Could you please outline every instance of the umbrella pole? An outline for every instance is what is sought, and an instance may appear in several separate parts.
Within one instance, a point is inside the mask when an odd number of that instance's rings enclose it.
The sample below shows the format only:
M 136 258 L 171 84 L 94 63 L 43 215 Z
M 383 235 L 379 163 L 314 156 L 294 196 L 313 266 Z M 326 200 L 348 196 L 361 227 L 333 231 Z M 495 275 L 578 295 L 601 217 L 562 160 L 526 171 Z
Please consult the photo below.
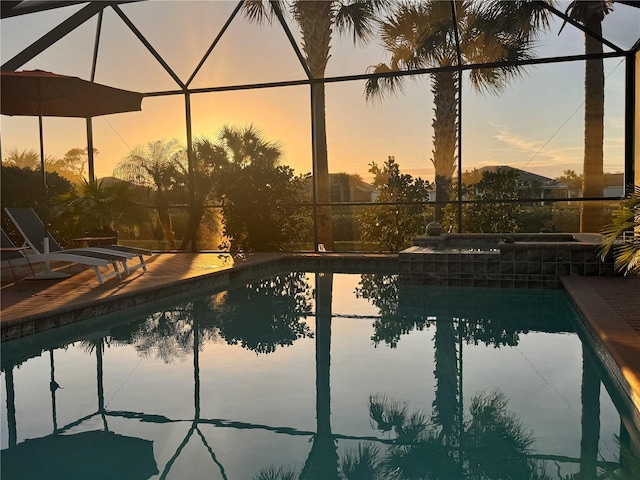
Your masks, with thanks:
M 48 188 L 46 180 L 45 160 L 44 151 L 43 129 L 42 112 L 38 115 L 39 123 L 40 156 L 41 160 L 42 185 L 43 215 L 43 253 L 46 255 L 50 253 L 49 239 L 47 226 L 48 216 L 48 210 L 47 206 L 48 196 Z M 62 272 L 56 272 L 51 270 L 49 260 L 45 260 L 42 270 L 34 275 L 26 278 L 29 279 L 55 279 L 66 278 L 70 276 L 69 274 Z
M 46 179 L 45 159 L 44 152 L 43 125 L 43 120 L 42 113 L 41 111 L 38 118 L 39 120 L 39 134 L 40 148 L 41 170 L 42 179 L 43 225 L 43 253 L 46 255 L 50 253 L 47 225 L 48 219 L 48 208 L 47 204 L 48 198 L 48 187 Z M 50 272 L 50 263 L 48 260 L 44 262 L 44 268 L 43 272 Z
M 87 142 L 87 154 L 88 172 L 89 182 L 94 182 L 95 180 L 94 160 L 93 143 L 92 118 L 86 118 Z

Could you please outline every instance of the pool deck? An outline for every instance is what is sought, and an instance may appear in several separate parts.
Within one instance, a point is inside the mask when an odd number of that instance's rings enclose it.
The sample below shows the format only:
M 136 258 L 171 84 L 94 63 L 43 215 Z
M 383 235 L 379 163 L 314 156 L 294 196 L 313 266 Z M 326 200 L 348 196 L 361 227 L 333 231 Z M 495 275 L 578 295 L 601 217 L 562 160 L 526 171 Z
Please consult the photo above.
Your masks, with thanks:
M 397 256 L 368 254 L 310 254 L 288 255 L 276 253 L 237 257 L 214 253 L 163 253 L 147 257 L 147 272 L 138 269 L 121 280 L 110 279 L 100 286 L 93 271 L 74 264 L 69 272 L 71 277 L 61 280 L 22 280 L 17 283 L 3 271 L 3 281 L 0 293 L 0 320 L 3 340 L 13 338 L 166 297 L 175 294 L 185 293 L 199 288 L 224 287 L 272 267 L 291 258 L 311 260 L 316 265 L 326 265 L 346 259 L 383 265 L 397 263 Z M 636 407 L 640 412 L 640 278 L 569 276 L 560 279 L 586 324 L 590 335 L 600 340 L 620 373 L 618 381 L 622 382 Z

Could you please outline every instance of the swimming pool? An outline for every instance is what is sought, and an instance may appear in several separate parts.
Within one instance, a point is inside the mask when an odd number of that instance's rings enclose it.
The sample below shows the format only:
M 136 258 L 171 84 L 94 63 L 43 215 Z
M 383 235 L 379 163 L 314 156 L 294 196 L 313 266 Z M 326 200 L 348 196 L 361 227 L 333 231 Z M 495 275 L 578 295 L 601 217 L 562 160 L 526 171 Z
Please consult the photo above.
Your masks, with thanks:
M 583 346 L 574 328 L 578 317 L 562 290 L 406 286 L 398 282 L 398 275 L 288 272 L 257 280 L 225 291 L 178 298 L 2 344 L 2 371 L 6 409 L 1 413 L 2 478 L 174 478 L 178 479 L 393 478 L 564 478 L 580 471 L 587 478 L 618 465 L 621 451 L 638 433 L 625 427 L 626 413 L 619 408 L 588 346 Z

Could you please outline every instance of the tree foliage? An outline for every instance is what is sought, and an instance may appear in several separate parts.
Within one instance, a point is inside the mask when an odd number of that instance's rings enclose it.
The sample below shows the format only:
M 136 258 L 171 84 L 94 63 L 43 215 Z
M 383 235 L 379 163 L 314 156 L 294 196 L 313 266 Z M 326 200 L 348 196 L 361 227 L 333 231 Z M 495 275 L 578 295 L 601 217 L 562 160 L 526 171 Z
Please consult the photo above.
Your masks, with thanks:
M 421 202 L 428 200 L 429 182 L 420 178 L 414 178 L 408 174 L 402 174 L 394 157 L 390 156 L 382 166 L 372 162 L 368 171 L 374 175 L 373 186 L 379 193 L 376 199 L 376 203 L 397 203 L 393 205 L 379 205 L 365 209 L 360 218 L 361 224 L 362 239 L 366 241 L 379 242 L 382 248 L 391 251 L 398 251 L 410 245 L 411 239 L 420 234 L 424 228 L 424 215 L 425 207 Z M 419 203 L 401 205 L 402 202 L 417 202 Z
M 600 255 L 605 258 L 609 253 L 613 252 L 616 270 L 622 272 L 626 275 L 633 272 L 640 272 L 640 186 L 636 185 L 630 188 L 630 192 L 620 203 L 619 208 L 613 212 L 612 223 L 604 227 L 601 232 L 604 237 Z
M 566 185 L 570 196 L 572 197 L 579 196 L 582 188 L 583 179 L 583 175 L 577 173 L 573 170 L 569 169 L 570 170 L 564 170 L 561 176 L 556 178 L 557 181 Z
M 469 413 L 462 422 L 463 430 L 458 434 L 452 445 L 439 434 L 439 427 L 429 415 L 419 410 L 410 411 L 408 403 L 392 399 L 383 394 L 372 395 L 369 399 L 369 413 L 372 427 L 391 436 L 392 444 L 378 463 L 383 478 L 404 479 L 451 478 L 471 478 L 538 479 L 546 477 L 535 460 L 529 458 L 530 448 L 533 442 L 533 432 L 525 427 L 519 417 L 509 410 L 506 396 L 500 391 L 478 392 L 471 398 Z M 459 449 L 451 448 L 457 444 Z
M 222 210 L 224 227 L 223 232 L 229 242 L 223 246 L 232 250 L 275 251 L 281 250 L 285 244 L 303 239 L 309 223 L 296 204 L 305 200 L 305 176 L 295 175 L 293 169 L 287 166 L 273 166 L 262 164 L 250 164 L 245 166 L 230 164 L 220 172 L 218 190 L 223 200 Z
M 276 13 L 282 15 L 288 12 L 299 28 L 303 53 L 310 73 L 313 78 L 323 78 L 330 58 L 330 52 L 333 34 L 350 35 L 354 43 L 366 43 L 372 38 L 375 31 L 375 24 L 378 13 L 390 3 L 388 0 L 328 0 L 308 1 L 304 0 L 280 1 L 250 0 L 243 3 L 244 15 L 251 21 L 261 23 L 272 22 Z M 314 179 L 318 203 L 329 203 L 331 198 L 330 181 L 328 166 L 325 85 L 321 82 L 311 84 L 311 93 L 314 106 L 312 110 L 313 118 L 313 136 L 316 147 L 314 153 Z M 332 211 L 330 206 L 319 206 L 316 210 L 316 219 L 318 242 L 324 245 L 327 249 L 332 250 L 334 241 L 333 234 Z
M 81 183 L 83 181 L 85 173 L 85 166 L 88 161 L 88 152 L 87 148 L 74 148 L 69 150 L 62 159 L 48 159 L 46 165 L 46 169 L 57 172 L 60 175 L 68 179 L 75 184 Z M 94 149 L 94 156 L 99 153 L 97 149 Z
M 107 181 L 103 179 L 95 181 L 82 180 L 73 190 L 61 196 L 59 206 L 52 212 L 54 216 L 71 224 L 79 224 L 84 229 L 83 233 L 92 233 L 125 230 L 138 234 L 140 226 L 149 220 L 149 211 L 140 203 L 140 192 L 136 192 L 133 186 L 127 182 L 116 180 Z
M 516 62 L 531 58 L 535 37 L 540 30 L 548 26 L 548 12 L 540 2 L 506 1 L 491 0 L 479 2 L 465 1 L 455 2 L 455 13 L 458 23 L 458 29 L 452 28 L 451 3 L 438 1 L 398 2 L 380 26 L 382 46 L 390 53 L 389 62 L 370 67 L 370 71 L 387 75 L 368 79 L 365 92 L 368 99 L 381 99 L 383 95 L 401 93 L 407 79 L 420 81 L 421 76 L 394 76 L 388 74 L 402 70 L 406 71 L 424 68 L 450 67 L 462 61 L 469 64 L 511 62 L 499 68 L 470 70 L 469 76 L 472 87 L 480 92 L 501 93 L 513 79 L 523 74 L 523 67 Z M 461 80 L 454 70 L 440 70 L 430 75 L 434 104 L 432 163 L 435 169 L 436 196 L 438 201 L 449 201 L 449 187 L 457 165 L 458 87 Z M 441 206 L 436 206 L 436 220 L 440 221 L 442 216 Z
M 549 207 L 517 202 L 518 199 L 540 197 L 540 185 L 534 185 L 521 181 L 517 169 L 500 168 L 494 171 L 488 170 L 483 171 L 480 179 L 474 182 L 477 178 L 476 171 L 466 178 L 475 183 L 463 184 L 462 200 L 476 200 L 478 203 L 470 203 L 463 206 L 463 231 L 478 233 L 531 232 L 539 232 L 548 225 L 551 218 L 551 212 Z M 445 227 L 456 225 L 457 205 L 448 205 L 445 210 L 445 217 L 443 221 Z
M 180 249 L 186 249 L 191 240 L 206 226 L 210 232 L 217 232 L 219 223 L 214 212 L 205 206 L 209 203 L 214 203 L 217 197 L 216 182 L 221 169 L 227 162 L 225 150 L 222 146 L 203 136 L 196 139 L 193 145 L 194 154 L 193 189 L 193 197 L 188 199 L 191 206 L 189 221 Z M 188 163 L 178 163 L 176 167 L 182 178 L 182 185 L 185 196 L 188 190 L 189 178 Z
M 162 229 L 163 237 L 168 244 L 169 249 L 175 249 L 176 245 L 171 217 L 169 213 L 169 207 L 171 203 L 171 194 L 176 190 L 177 186 L 184 183 L 183 174 L 177 166 L 186 163 L 186 152 L 177 140 L 160 139 L 155 141 L 151 141 L 144 145 L 135 146 L 116 166 L 114 172 L 116 177 L 147 188 L 154 194 L 155 206 Z
M 3 164 L 1 170 L 1 201 L 2 207 L 32 207 L 41 218 L 44 212 L 43 207 L 42 176 L 40 171 Z M 73 191 L 73 186 L 68 180 L 53 172 L 46 172 L 46 179 L 49 193 L 47 197 L 49 211 L 54 210 L 62 201 L 63 196 Z M 56 240 L 63 243 L 67 239 L 79 235 L 74 235 L 73 225 L 67 226 L 65 222 L 59 220 L 49 215 L 48 222 L 50 229 Z M 3 227 L 8 232 L 13 231 L 12 224 L 2 211 Z
M 309 223 L 296 204 L 306 200 L 305 185 L 308 176 L 295 174 L 292 168 L 278 164 L 281 155 L 279 143 L 266 141 L 260 131 L 251 126 L 240 129 L 226 126 L 221 132 L 215 157 L 218 164 L 215 180 L 215 192 L 222 202 L 223 224 L 223 233 L 228 240 L 221 246 L 235 251 L 243 249 L 257 251 L 278 251 L 286 244 L 303 238 Z
M 254 352 L 267 354 L 275 351 L 278 347 L 289 346 L 299 339 L 313 337 L 313 332 L 303 319 L 311 312 L 311 290 L 304 273 L 295 272 L 281 275 L 250 283 L 242 287 L 228 290 L 225 294 L 211 296 L 209 306 L 214 313 L 214 325 L 220 336 L 230 345 L 239 345 Z
M 8 151 L 7 155 L 2 159 L 3 165 L 10 166 L 14 166 L 20 168 L 26 168 L 36 170 L 40 168 L 40 156 L 35 150 L 26 150 L 20 151 L 16 148 L 15 148 Z

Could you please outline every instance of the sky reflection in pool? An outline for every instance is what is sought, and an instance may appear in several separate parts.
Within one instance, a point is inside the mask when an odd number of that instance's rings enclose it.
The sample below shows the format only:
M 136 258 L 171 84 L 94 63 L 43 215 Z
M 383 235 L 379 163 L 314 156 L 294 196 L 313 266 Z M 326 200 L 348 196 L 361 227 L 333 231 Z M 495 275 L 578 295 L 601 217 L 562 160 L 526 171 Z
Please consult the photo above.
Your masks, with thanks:
M 257 281 L 238 288 L 98 319 L 95 332 L 66 328 L 3 345 L 2 363 L 6 408 L 2 416 L 2 478 L 86 478 L 86 471 L 94 471 L 93 478 L 260 479 L 311 478 L 352 478 L 365 465 L 381 478 L 563 478 L 581 472 L 588 479 L 619 462 L 620 447 L 613 438 L 622 431 L 620 415 L 601 381 L 599 371 L 573 328 L 577 315 L 562 291 L 415 287 L 399 286 L 394 275 L 288 273 Z M 111 471 L 94 459 L 110 442 L 129 452 L 110 462 Z M 75 455 L 47 456 L 53 447 L 76 439 Z M 71 464 L 65 471 L 56 462 Z M 85 442 L 87 432 L 97 439 Z

